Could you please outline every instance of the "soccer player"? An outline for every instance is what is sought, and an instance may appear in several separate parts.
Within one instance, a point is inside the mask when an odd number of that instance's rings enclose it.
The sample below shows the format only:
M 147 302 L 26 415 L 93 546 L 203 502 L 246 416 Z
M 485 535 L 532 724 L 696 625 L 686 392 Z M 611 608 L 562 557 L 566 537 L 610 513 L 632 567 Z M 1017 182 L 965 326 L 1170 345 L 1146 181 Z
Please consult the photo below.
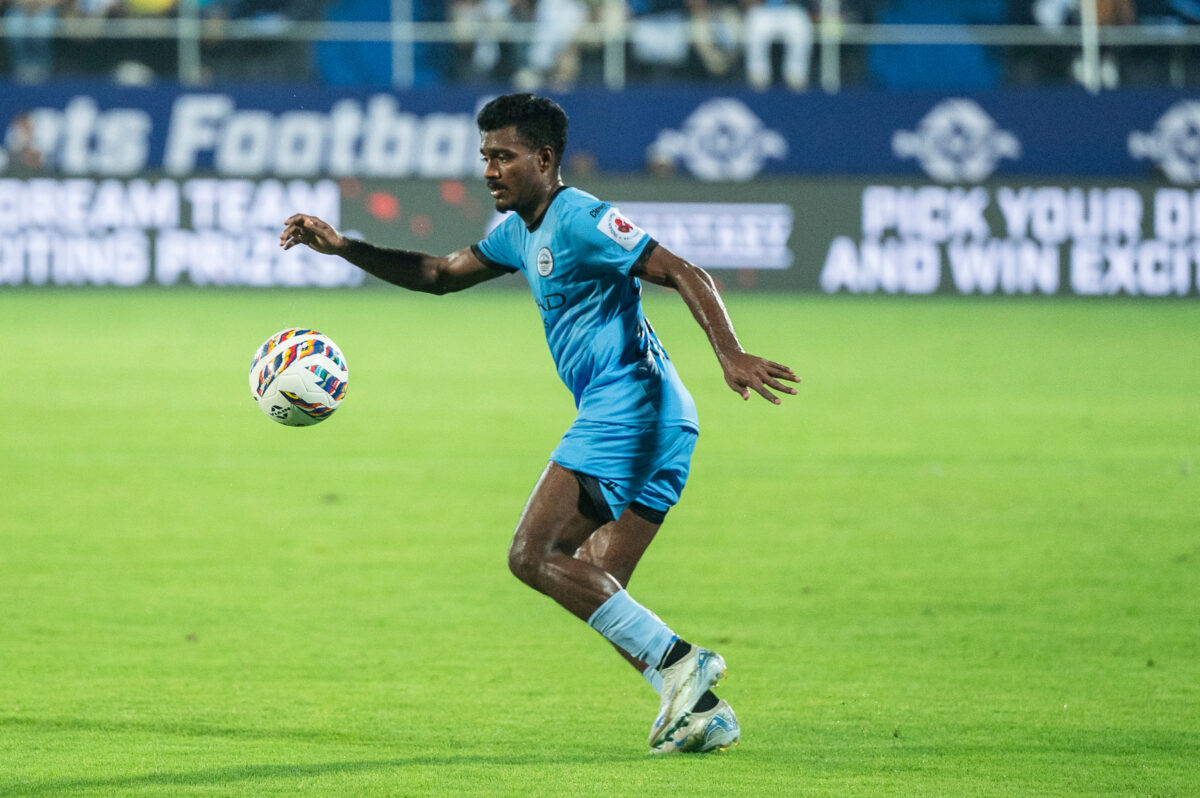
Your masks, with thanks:
M 711 691 L 725 673 L 725 662 L 718 653 L 687 642 L 625 590 L 633 571 L 684 487 L 699 429 L 695 405 L 642 311 L 641 280 L 676 289 L 708 337 L 728 385 L 747 400 L 752 391 L 779 405 L 778 393 L 795 394 L 793 370 L 743 351 L 710 275 L 661 246 L 608 203 L 562 183 L 560 169 L 566 144 L 567 116 L 554 101 L 528 94 L 511 94 L 490 101 L 478 114 L 486 183 L 499 211 L 514 211 L 482 241 L 443 257 L 382 247 L 345 237 L 317 217 L 299 214 L 287 219 L 280 241 L 285 250 L 302 243 L 319 252 L 338 255 L 379 278 L 408 289 L 444 295 L 520 270 L 530 285 L 559 375 L 574 395 L 579 415 L 558 444 L 521 514 L 508 555 L 509 568 L 524 583 L 549 596 L 608 639 L 660 694 L 660 707 L 647 739 L 653 753 L 700 752 L 726 748 L 741 738 L 734 711 Z

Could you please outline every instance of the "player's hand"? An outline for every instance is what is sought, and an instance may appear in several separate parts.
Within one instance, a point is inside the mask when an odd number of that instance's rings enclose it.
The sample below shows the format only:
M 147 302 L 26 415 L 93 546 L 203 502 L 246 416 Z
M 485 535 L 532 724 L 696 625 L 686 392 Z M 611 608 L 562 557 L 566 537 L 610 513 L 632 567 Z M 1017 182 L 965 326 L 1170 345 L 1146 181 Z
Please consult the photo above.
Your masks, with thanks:
M 287 219 L 279 240 L 283 249 L 288 250 L 298 244 L 303 244 L 322 254 L 337 254 L 346 247 L 346 239 L 333 227 L 318 217 L 302 214 L 296 214 Z
M 799 383 L 801 378 L 796 376 L 792 369 L 781 364 L 743 352 L 738 352 L 721 358 L 721 363 L 727 384 L 746 401 L 752 390 L 777 406 L 782 401 L 771 390 L 793 395 L 797 394 L 797 389 L 783 384 L 781 380 Z

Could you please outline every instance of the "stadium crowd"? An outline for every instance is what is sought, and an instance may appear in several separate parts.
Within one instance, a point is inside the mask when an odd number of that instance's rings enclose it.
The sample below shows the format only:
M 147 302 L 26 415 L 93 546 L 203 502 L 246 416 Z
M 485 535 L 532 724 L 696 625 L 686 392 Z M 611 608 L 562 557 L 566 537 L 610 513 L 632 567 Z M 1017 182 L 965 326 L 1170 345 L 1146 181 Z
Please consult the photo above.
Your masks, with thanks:
M 411 0 L 412 21 L 452 24 L 457 43 L 416 43 L 410 51 L 415 85 L 470 83 L 536 90 L 602 82 L 604 45 L 579 36 L 587 21 L 627 25 L 626 72 L 630 81 L 744 84 L 759 90 L 778 85 L 800 92 L 810 87 L 820 0 Z M 53 78 L 108 76 L 122 83 L 143 83 L 177 76 L 177 41 L 173 38 L 56 37 L 60 20 L 173 18 L 182 11 L 204 20 L 202 55 L 205 82 L 304 81 L 334 85 L 386 85 L 392 82 L 393 45 L 388 41 L 308 41 L 288 35 L 291 21 L 388 22 L 391 4 L 367 0 L 0 0 L 4 39 L 0 54 L 0 77 L 34 84 Z M 981 88 L 1002 84 L 1042 84 L 1079 79 L 1075 53 L 1069 48 L 1003 48 L 964 44 L 886 44 L 841 48 L 843 83 L 886 87 Z M 1079 20 L 1080 0 L 840 0 L 838 22 L 898 24 L 1035 24 L 1054 33 Z M 1200 0 L 1096 0 L 1101 25 L 1157 24 L 1182 25 L 1200 22 Z M 1105 83 L 1167 83 L 1159 49 L 1121 52 L 1106 52 Z M 249 21 L 257 32 L 282 34 L 276 39 L 228 39 L 221 36 L 223 20 Z M 525 41 L 513 41 L 512 22 L 532 25 Z M 1186 65 L 1195 70 L 1196 54 L 1184 54 Z

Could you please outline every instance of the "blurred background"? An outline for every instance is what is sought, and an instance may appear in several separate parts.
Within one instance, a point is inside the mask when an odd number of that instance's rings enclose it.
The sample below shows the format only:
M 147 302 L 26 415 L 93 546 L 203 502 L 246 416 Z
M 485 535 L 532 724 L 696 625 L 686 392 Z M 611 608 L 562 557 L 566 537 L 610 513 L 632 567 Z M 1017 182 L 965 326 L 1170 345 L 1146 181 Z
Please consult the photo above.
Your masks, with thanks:
M 1123 86 L 1195 86 L 1200 40 L 1190 26 L 1200 21 L 1200 3 L 1187 0 L 497 0 L 3 0 L 4 68 L 8 79 L 21 85 L 84 77 L 135 86 L 168 79 L 188 86 L 275 81 L 331 86 L 388 85 L 400 90 L 428 86 L 510 86 L 525 89 L 601 86 L 616 90 L 646 84 L 681 83 L 762 90 L 776 84 L 801 92 L 817 87 L 829 93 L 846 88 L 983 88 L 1082 84 L 1093 90 Z
M 616 201 L 655 235 L 740 289 L 823 291 L 1178 295 L 1196 293 L 1200 165 L 1200 2 L 1193 0 L 352 0 L 0 0 L 0 169 L 0 284 L 138 284 L 358 285 L 362 278 L 302 255 L 281 263 L 265 233 L 294 210 L 319 210 L 350 229 L 439 250 L 477 240 L 494 222 L 480 187 L 474 114 L 485 100 L 513 89 L 546 92 L 564 104 L 573 121 L 564 178 Z

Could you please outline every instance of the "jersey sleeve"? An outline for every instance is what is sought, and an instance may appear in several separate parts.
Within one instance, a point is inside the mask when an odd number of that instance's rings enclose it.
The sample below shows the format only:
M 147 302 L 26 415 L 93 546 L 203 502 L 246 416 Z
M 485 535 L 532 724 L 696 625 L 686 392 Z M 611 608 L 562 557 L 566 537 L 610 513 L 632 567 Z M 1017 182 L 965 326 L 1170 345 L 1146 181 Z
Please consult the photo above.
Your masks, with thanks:
M 496 270 L 512 273 L 519 270 L 521 265 L 521 254 L 513 239 L 513 220 L 518 218 L 516 214 L 512 214 L 492 230 L 483 240 L 471 246 L 472 253 L 485 265 Z
M 575 238 L 586 252 L 586 260 L 592 267 L 600 269 L 614 269 L 627 276 L 651 254 L 657 243 L 652 237 L 622 214 L 616 206 L 600 205 L 595 216 L 588 212 L 578 213 L 573 223 Z

